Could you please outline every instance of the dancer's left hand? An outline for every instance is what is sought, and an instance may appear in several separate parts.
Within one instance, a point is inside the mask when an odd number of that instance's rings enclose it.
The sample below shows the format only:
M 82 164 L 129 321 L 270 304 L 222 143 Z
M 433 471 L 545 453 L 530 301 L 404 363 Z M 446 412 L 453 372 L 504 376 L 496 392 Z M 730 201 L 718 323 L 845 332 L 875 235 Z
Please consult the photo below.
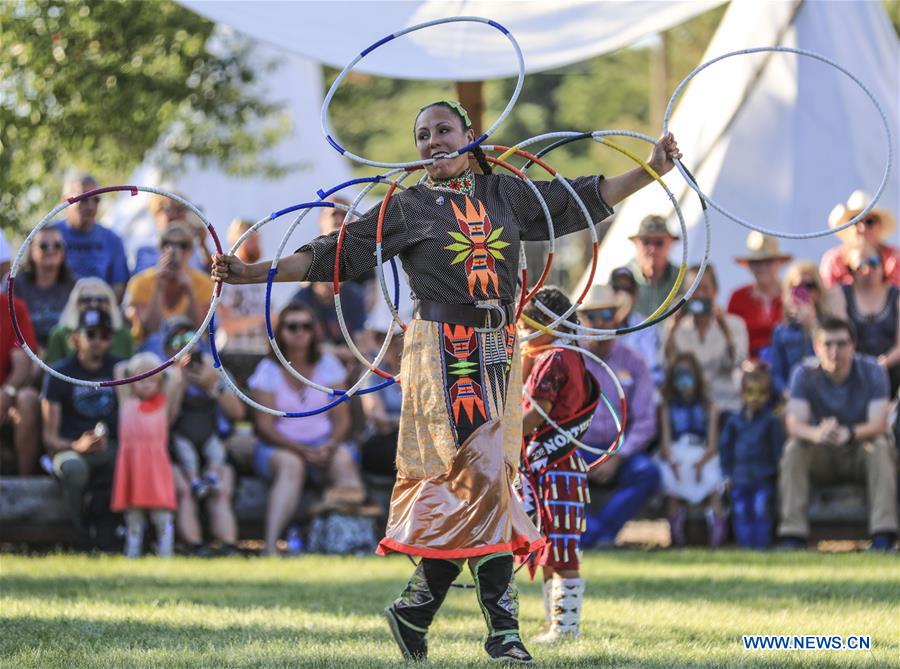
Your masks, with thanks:
M 655 143 L 650 157 L 647 161 L 649 166 L 655 170 L 660 175 L 666 174 L 673 169 L 675 159 L 681 160 L 682 156 L 674 136 L 671 132 L 661 138 Z

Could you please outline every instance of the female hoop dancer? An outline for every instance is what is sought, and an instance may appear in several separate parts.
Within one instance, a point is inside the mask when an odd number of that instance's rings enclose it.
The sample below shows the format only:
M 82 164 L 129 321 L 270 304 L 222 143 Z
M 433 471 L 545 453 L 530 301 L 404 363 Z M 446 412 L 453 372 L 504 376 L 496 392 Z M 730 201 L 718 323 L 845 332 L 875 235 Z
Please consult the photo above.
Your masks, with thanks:
M 384 215 L 383 259 L 399 255 L 416 299 L 416 315 L 406 330 L 401 369 L 403 404 L 397 455 L 397 475 L 386 534 L 377 553 L 401 552 L 422 558 L 404 592 L 385 610 L 393 635 L 406 659 L 427 658 L 426 631 L 467 559 L 488 629 L 485 651 L 494 659 L 515 662 L 532 661 L 519 636 L 517 591 L 513 581 L 513 555 L 527 555 L 544 543 L 510 488 L 519 457 L 522 437 L 521 395 L 522 377 L 514 320 L 520 242 L 548 239 L 547 223 L 533 193 L 519 177 L 493 174 L 480 148 L 471 151 L 484 174 L 472 173 L 468 155 L 440 159 L 475 139 L 468 113 L 455 101 L 442 100 L 422 107 L 414 123 L 415 144 L 421 159 L 439 158 L 426 167 L 428 181 L 393 196 Z M 640 166 L 613 178 L 581 177 L 570 181 L 597 224 L 611 215 L 613 205 L 652 181 Z M 335 263 L 337 232 L 313 240 L 279 262 L 277 281 L 331 281 Z M 378 206 L 348 225 L 340 259 L 340 280 L 351 279 L 373 269 Z M 557 236 L 586 228 L 587 224 L 578 206 L 559 182 L 535 182 L 548 205 Z M 212 277 L 230 283 L 266 282 L 270 261 L 246 265 L 234 256 L 216 257 Z M 659 174 L 667 173 L 681 155 L 670 134 L 655 145 L 648 163 Z

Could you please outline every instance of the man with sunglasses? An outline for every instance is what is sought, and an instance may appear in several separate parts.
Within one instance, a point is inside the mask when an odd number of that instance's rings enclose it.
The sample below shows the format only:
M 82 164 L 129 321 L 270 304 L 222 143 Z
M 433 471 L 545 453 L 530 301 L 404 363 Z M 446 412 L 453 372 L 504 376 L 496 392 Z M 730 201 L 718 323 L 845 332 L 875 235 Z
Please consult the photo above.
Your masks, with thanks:
M 678 268 L 668 260 L 673 243 L 680 238 L 670 232 L 664 217 L 657 215 L 649 215 L 642 220 L 636 233 L 629 238 L 635 245 L 636 257 L 628 266 L 638 284 L 638 293 L 634 305 L 635 310 L 643 314 L 652 314 L 666 298 L 674 285 L 678 274 Z
M 130 275 L 121 238 L 115 232 L 99 223 L 96 219 L 99 202 L 98 196 L 83 199 L 65 209 L 66 219 L 57 224 L 65 242 L 68 264 L 77 278 L 98 277 L 107 282 L 113 289 L 120 302 Z M 76 196 L 97 188 L 99 185 L 95 178 L 86 174 L 76 174 L 66 180 L 63 191 L 63 199 Z
M 42 395 L 43 433 L 44 447 L 52 458 L 53 473 L 60 480 L 64 498 L 78 528 L 83 524 L 82 508 L 83 496 L 89 489 L 100 503 L 91 506 L 96 509 L 108 510 L 118 431 L 118 402 L 114 388 L 95 388 L 68 383 L 48 374 L 44 380 Z M 113 378 L 114 366 L 120 359 L 110 354 L 112 335 L 112 322 L 108 312 L 100 309 L 88 309 L 80 314 L 77 330 L 71 335 L 74 354 L 55 365 L 54 369 L 66 375 L 85 380 L 103 380 Z
M 856 353 L 856 334 L 852 325 L 844 320 L 828 317 L 814 331 L 813 344 L 815 356 L 796 369 L 792 377 L 786 420 L 789 440 L 785 447 L 779 470 L 780 524 L 778 533 L 785 548 L 802 548 L 806 546 L 809 529 L 807 509 L 810 481 L 831 483 L 846 480 L 865 484 L 868 496 L 869 530 L 874 550 L 891 550 L 896 539 L 898 528 L 897 503 L 896 450 L 890 437 L 888 421 L 889 406 L 887 373 L 873 358 Z
M 160 254 L 158 264 L 135 275 L 127 286 L 126 297 L 132 322 L 132 334 L 136 343 L 141 344 L 152 335 L 157 335 L 164 321 L 177 316 L 187 316 L 196 328 L 202 323 L 212 296 L 213 285 L 208 274 L 190 266 L 190 260 L 194 247 L 194 241 L 191 231 L 183 223 L 171 223 L 160 238 Z M 159 347 L 158 341 L 153 345 Z
M 654 385 L 650 371 L 640 354 L 618 338 L 587 342 L 586 347 L 608 364 L 621 383 L 626 399 L 628 413 L 623 443 L 618 453 L 590 472 L 591 480 L 601 485 L 609 496 L 602 506 L 587 510 L 587 526 L 581 542 L 586 547 L 612 547 L 619 531 L 658 490 L 661 480 L 659 468 L 645 452 L 657 435 L 657 412 Z M 631 301 L 627 294 L 604 285 L 595 285 L 577 314 L 584 324 L 593 328 L 612 329 L 619 328 L 630 311 Z M 615 440 L 618 430 L 605 405 L 601 403 L 595 411 L 593 420 L 583 439 L 586 444 L 600 448 L 608 448 Z M 607 371 L 591 358 L 585 358 L 587 370 L 599 380 L 602 392 L 615 403 L 616 389 Z

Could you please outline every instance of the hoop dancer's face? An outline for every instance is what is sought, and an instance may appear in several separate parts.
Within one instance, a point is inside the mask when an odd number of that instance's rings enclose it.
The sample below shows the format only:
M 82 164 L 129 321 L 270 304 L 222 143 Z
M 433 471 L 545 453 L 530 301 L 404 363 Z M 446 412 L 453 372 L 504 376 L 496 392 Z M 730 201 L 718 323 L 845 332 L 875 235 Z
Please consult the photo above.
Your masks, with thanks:
M 416 119 L 415 130 L 416 145 L 420 159 L 427 159 L 453 152 L 474 140 L 474 130 L 464 130 L 462 120 L 456 112 L 441 104 L 426 108 Z M 455 158 L 438 160 L 424 168 L 432 178 L 445 179 L 457 176 L 465 170 L 468 164 L 468 153 Z

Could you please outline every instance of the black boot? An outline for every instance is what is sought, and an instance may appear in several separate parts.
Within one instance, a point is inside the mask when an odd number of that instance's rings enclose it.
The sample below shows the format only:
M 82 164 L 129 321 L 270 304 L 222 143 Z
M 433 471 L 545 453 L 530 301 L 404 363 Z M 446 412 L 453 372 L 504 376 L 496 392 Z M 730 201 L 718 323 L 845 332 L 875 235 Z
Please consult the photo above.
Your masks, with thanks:
M 512 663 L 531 664 L 533 660 L 521 640 L 518 628 L 518 592 L 513 579 L 513 559 L 511 554 L 500 554 L 488 555 L 480 559 L 473 572 L 478 599 L 488 627 L 488 635 L 484 646 L 486 651 L 493 660 Z
M 393 636 L 406 660 L 427 660 L 427 649 L 426 634 L 435 614 L 443 602 L 451 585 L 461 570 L 461 564 L 447 560 L 423 558 L 417 567 L 404 591 L 397 600 L 384 611 Z

